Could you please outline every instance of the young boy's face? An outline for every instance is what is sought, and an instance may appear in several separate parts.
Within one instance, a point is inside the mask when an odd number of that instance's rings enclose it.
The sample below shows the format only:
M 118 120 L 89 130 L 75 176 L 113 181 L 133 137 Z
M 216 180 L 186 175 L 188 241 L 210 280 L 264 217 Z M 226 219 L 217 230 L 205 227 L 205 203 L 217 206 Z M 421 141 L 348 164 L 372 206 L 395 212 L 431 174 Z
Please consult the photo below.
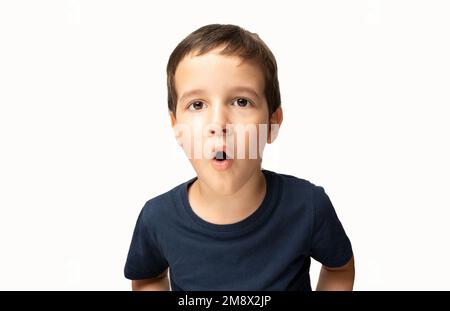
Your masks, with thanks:
M 251 178 L 260 167 L 262 151 L 268 139 L 269 110 L 264 93 L 264 74 L 256 63 L 249 61 L 244 61 L 238 56 L 219 55 L 220 47 L 205 54 L 197 56 L 191 53 L 180 62 L 175 73 L 175 85 L 177 96 L 176 118 L 171 112 L 172 125 L 175 130 L 179 144 L 182 145 L 197 174 L 199 179 L 215 191 L 232 194 L 241 188 L 243 184 Z M 225 156 L 229 159 L 222 161 L 218 161 Z M 224 150 L 225 154 L 219 152 Z

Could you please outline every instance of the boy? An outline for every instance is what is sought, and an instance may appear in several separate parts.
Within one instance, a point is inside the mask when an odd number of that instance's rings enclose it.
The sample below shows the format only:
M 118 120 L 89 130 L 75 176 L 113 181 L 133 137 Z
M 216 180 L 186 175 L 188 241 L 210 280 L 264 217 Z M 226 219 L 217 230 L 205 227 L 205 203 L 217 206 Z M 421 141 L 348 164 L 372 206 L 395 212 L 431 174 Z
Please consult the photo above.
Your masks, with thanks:
M 323 264 L 316 290 L 353 290 L 354 264 L 351 244 L 324 189 L 303 179 L 266 170 L 261 168 L 262 154 L 265 143 L 273 143 L 283 119 L 275 58 L 269 49 L 257 35 L 234 25 L 213 24 L 202 27 L 190 34 L 172 52 L 167 65 L 168 104 L 171 121 L 178 142 L 188 156 L 197 176 L 148 201 L 140 212 L 133 235 L 125 268 L 125 277 L 132 280 L 132 290 L 247 290 L 311 290 L 309 271 L 311 257 Z

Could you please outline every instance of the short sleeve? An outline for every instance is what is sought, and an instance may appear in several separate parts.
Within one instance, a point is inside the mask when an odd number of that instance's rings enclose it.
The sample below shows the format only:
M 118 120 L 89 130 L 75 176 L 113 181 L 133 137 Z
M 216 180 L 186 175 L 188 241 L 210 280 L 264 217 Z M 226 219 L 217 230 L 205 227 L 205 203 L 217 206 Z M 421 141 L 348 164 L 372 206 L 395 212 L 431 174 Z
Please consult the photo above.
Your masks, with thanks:
M 127 279 L 136 280 L 156 277 L 164 271 L 169 266 L 163 255 L 154 235 L 149 228 L 151 220 L 145 212 L 146 205 L 141 211 L 138 217 L 134 230 L 124 270 L 124 274 Z
M 339 267 L 344 265 L 350 260 L 353 255 L 352 246 L 350 241 L 342 225 L 328 196 L 325 192 L 323 188 L 319 186 L 315 186 L 313 193 L 313 202 L 314 208 L 312 240 L 311 251 L 311 257 L 328 267 Z

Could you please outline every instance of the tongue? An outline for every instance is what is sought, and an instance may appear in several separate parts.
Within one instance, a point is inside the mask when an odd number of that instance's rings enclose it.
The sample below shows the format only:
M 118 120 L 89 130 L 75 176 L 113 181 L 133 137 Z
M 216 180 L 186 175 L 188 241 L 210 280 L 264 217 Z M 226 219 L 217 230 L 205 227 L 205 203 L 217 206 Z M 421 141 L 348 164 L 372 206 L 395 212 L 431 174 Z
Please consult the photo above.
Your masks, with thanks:
M 221 161 L 225 160 L 226 158 L 226 153 L 222 151 L 218 151 L 216 154 L 215 159 Z

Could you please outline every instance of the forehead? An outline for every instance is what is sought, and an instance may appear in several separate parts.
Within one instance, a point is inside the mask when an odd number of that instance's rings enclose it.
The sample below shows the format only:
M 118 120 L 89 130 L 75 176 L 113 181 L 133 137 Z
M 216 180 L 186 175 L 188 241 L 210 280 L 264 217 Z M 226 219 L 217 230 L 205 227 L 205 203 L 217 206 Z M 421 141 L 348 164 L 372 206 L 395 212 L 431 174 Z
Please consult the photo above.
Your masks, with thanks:
M 195 53 L 191 53 L 184 57 L 178 65 L 174 77 L 177 94 L 181 95 L 184 92 L 194 89 L 200 89 L 206 92 L 226 92 L 227 90 L 236 89 L 242 87 L 250 88 L 262 95 L 264 90 L 264 75 L 258 63 L 253 60 L 245 60 L 238 56 L 230 55 L 223 55 L 219 53 L 221 49 L 214 49 L 202 55 L 197 56 Z

